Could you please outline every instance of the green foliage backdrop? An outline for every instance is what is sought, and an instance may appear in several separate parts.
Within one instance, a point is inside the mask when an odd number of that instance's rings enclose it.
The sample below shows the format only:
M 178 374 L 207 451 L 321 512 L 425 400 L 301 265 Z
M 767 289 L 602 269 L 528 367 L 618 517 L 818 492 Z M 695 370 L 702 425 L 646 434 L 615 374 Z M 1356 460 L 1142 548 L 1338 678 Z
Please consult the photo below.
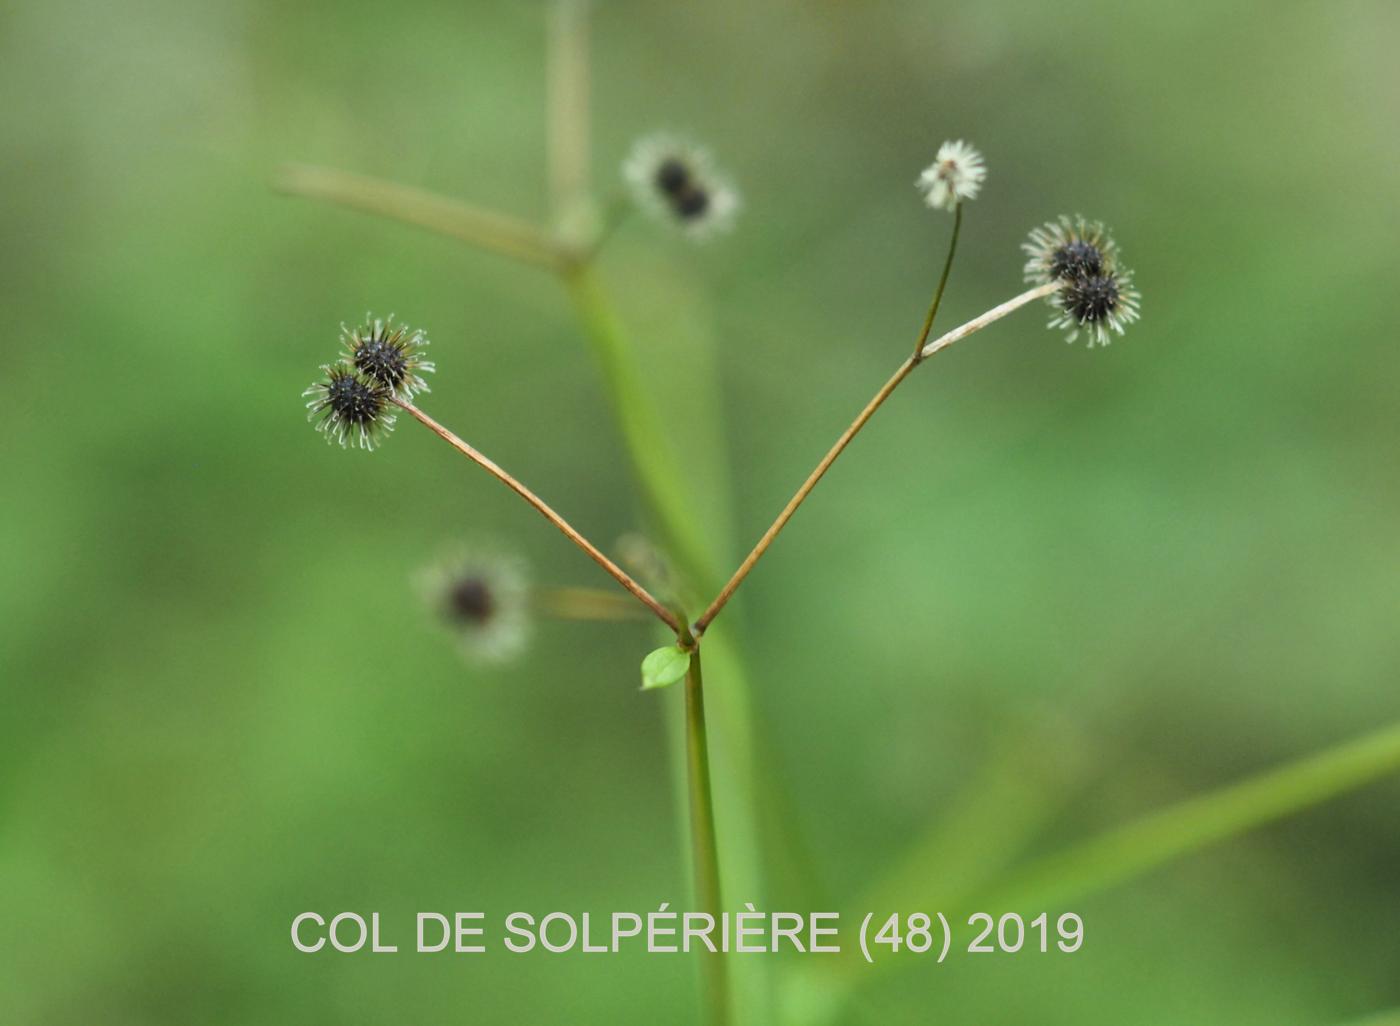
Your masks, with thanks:
M 542 3 L 72 2 L 13 6 L 0 17 L 0 214 L 6 410 L 0 435 L 0 1022 L 19 1023 L 687 1022 L 694 1015 L 690 966 L 679 957 L 301 956 L 286 940 L 296 911 L 377 911 L 401 925 L 417 910 L 641 910 L 685 901 L 661 696 L 637 692 L 637 661 L 657 640 L 638 625 L 545 624 L 519 664 L 474 670 L 426 623 L 409 578 L 449 540 L 485 539 L 525 553 L 543 582 L 595 585 L 595 569 L 496 486 L 409 423 L 373 456 L 328 449 L 303 421 L 299 393 L 334 349 L 339 321 L 393 310 L 434 337 L 433 413 L 517 472 L 603 542 L 639 527 L 634 489 L 580 332 L 557 285 L 542 275 L 405 227 L 272 194 L 268 183 L 283 160 L 313 161 L 420 185 L 536 219 L 545 217 Z M 744 589 L 741 631 L 771 754 L 797 801 L 823 891 L 842 908 L 1009 758 L 1019 768 L 929 872 L 951 874 L 986 832 L 1044 853 L 1123 820 L 1399 719 L 1396 260 L 1400 10 L 1390 3 L 883 3 L 603 0 L 595 13 L 595 175 L 607 185 L 636 134 L 677 127 L 708 141 L 742 186 L 746 208 L 735 236 L 696 250 L 633 220 L 602 263 L 649 375 L 718 381 L 680 395 L 668 423 L 703 488 L 714 542 L 737 556 L 911 344 L 940 262 L 949 221 L 922 208 L 912 182 L 944 137 L 969 137 L 987 154 L 991 177 L 969 214 L 941 323 L 952 325 L 1016 291 L 1025 230 L 1076 210 L 1112 223 L 1144 293 L 1144 321 L 1106 352 L 1067 346 L 1025 312 L 947 353 L 906 385 L 817 492 Z M 1348 1021 L 1397 1005 L 1397 782 L 1392 779 L 1079 903 L 1090 941 L 1078 956 L 964 960 L 890 976 L 861 994 L 849 1021 L 1296 1024 Z

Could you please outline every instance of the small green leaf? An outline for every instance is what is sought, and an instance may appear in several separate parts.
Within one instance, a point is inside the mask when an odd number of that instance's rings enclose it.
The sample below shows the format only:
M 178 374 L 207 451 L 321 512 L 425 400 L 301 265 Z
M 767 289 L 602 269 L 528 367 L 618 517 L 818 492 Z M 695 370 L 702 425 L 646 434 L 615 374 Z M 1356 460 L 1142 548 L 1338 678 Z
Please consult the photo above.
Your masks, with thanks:
M 690 652 L 683 650 L 677 645 L 670 645 L 651 651 L 641 663 L 642 686 L 644 690 L 664 687 L 676 683 L 686 675 L 691 661 Z

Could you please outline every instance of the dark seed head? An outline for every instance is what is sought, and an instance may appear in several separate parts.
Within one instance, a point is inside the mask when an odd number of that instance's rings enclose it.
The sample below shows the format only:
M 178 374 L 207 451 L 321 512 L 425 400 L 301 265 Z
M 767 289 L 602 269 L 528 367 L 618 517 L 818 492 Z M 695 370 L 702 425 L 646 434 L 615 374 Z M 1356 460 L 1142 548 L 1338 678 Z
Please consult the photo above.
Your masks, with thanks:
M 1120 295 L 1118 280 L 1112 275 L 1092 274 L 1073 281 L 1062 290 L 1062 299 L 1065 310 L 1081 324 L 1100 322 L 1109 317 L 1118 306 Z
M 666 158 L 656 170 L 655 181 L 658 188 L 667 195 L 674 197 L 686 189 L 691 177 L 689 170 L 683 162 L 676 158 Z
M 336 368 L 332 370 L 325 386 L 324 406 L 334 420 L 350 426 L 366 427 L 377 422 L 384 412 L 386 397 L 384 391 L 349 370 Z
M 452 587 L 448 596 L 449 606 L 452 617 L 462 622 L 478 625 L 483 624 L 491 618 L 495 608 L 495 604 L 491 590 L 486 581 L 479 577 L 465 577 L 455 583 Z
M 395 389 L 403 382 L 408 372 L 408 355 L 404 346 L 386 338 L 367 338 L 359 341 L 353 348 L 352 359 L 355 367 L 373 380 Z
M 672 204 L 675 213 L 683 220 L 692 220 L 702 217 L 710 207 L 710 196 L 705 190 L 697 186 L 691 185 L 674 196 Z
M 418 392 L 428 391 L 427 384 L 420 375 L 434 371 L 433 364 L 423 358 L 428 341 L 423 332 L 409 329 L 406 325 L 395 325 L 392 319 L 370 319 L 354 329 L 343 325 L 341 333 L 346 362 L 362 375 L 370 384 L 384 388 L 390 398 L 408 399 Z
M 1085 240 L 1075 238 L 1055 250 L 1051 258 L 1050 269 L 1055 279 L 1068 280 L 1101 275 L 1103 267 L 1102 254 L 1097 246 Z

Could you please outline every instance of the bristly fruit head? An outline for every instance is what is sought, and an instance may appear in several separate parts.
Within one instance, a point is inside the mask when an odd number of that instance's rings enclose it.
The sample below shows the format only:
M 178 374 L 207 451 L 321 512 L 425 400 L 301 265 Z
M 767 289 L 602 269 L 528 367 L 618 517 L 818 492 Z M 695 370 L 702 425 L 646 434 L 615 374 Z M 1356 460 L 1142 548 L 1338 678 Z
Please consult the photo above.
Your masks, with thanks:
M 1075 342 L 1080 332 L 1085 332 L 1089 347 L 1109 345 L 1113 333 L 1122 335 L 1127 325 L 1139 318 L 1140 293 L 1132 285 L 1132 272 L 1120 267 L 1097 274 L 1088 274 L 1068 280 L 1050 299 L 1056 311 L 1050 322 L 1050 327 L 1065 330 L 1067 342 Z
M 1102 223 L 1062 216 L 1033 230 L 1022 247 L 1029 258 L 1023 269 L 1026 281 L 1038 285 L 1060 284 L 1060 288 L 1046 298 L 1054 311 L 1049 326 L 1066 331 L 1067 341 L 1074 342 L 1083 332 L 1090 347 L 1108 345 L 1114 333 L 1122 335 L 1127 325 L 1139 319 L 1140 295 L 1133 285 L 1133 273 L 1121 264 L 1116 244 Z
M 317 430 L 325 434 L 328 441 L 337 441 L 343 448 L 353 443 L 362 449 L 373 450 L 380 440 L 392 430 L 395 420 L 391 407 L 391 393 L 389 389 L 351 367 L 343 364 L 323 366 L 324 378 L 311 386 L 302 394 L 307 399 L 308 419 L 315 423 Z
M 1117 259 L 1116 245 L 1101 222 L 1088 222 L 1082 217 L 1061 216 L 1057 221 L 1047 223 L 1032 230 L 1022 249 L 1029 256 L 1023 270 L 1025 279 L 1029 284 L 1042 285 L 1055 281 L 1068 281 L 1088 275 L 1112 273 Z
M 1050 270 L 1056 280 L 1069 280 L 1091 275 L 1097 275 L 1102 272 L 1103 264 L 1102 254 L 1096 246 L 1082 239 L 1074 239 L 1057 248 L 1051 257 Z
M 394 317 L 380 319 L 367 315 L 365 323 L 355 327 L 341 326 L 341 336 L 346 361 L 368 379 L 390 390 L 395 398 L 409 402 L 416 394 L 428 391 L 428 385 L 421 375 L 435 371 L 434 363 L 423 358 L 423 350 L 429 344 L 426 334 L 421 330 L 394 323 Z
M 707 151 L 688 141 L 665 135 L 656 135 L 639 140 L 623 165 L 624 176 L 638 205 L 658 219 L 695 239 L 702 239 L 732 228 L 740 204 L 738 194 L 726 177 L 716 170 Z
M 933 163 L 922 172 L 915 185 L 925 194 L 925 204 L 934 209 L 955 210 L 960 202 L 976 198 L 986 178 L 987 172 L 985 162 L 979 151 L 963 140 L 944 142 L 940 147 Z

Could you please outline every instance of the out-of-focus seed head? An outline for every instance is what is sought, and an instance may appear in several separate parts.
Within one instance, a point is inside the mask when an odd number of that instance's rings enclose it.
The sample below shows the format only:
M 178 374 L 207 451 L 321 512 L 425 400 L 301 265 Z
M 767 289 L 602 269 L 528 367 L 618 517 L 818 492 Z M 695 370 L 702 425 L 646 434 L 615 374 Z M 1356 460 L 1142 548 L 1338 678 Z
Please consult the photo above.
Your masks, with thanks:
M 439 622 L 456 639 L 461 656 L 473 663 L 500 663 L 517 655 L 525 648 L 532 626 L 528 578 L 523 563 L 518 559 L 501 553 L 457 548 L 421 573 L 419 583 L 424 600 Z
M 623 165 L 623 173 L 637 204 L 653 216 L 694 239 L 702 239 L 732 228 L 740 205 L 738 194 L 727 178 L 716 169 L 707 151 L 689 141 L 666 135 L 646 137 L 637 143 Z
M 681 160 L 673 156 L 664 158 L 656 168 L 654 176 L 655 185 L 665 196 L 673 198 L 683 193 L 691 181 L 691 172 Z

